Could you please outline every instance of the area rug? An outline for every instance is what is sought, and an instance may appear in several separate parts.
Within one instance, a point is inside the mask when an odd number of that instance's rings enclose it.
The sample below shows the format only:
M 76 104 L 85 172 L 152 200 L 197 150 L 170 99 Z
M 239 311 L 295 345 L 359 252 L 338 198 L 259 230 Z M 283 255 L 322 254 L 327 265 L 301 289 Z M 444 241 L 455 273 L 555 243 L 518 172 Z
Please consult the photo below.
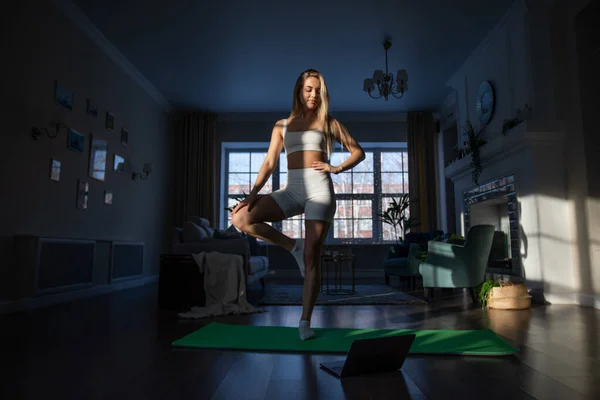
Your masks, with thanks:
M 428 304 L 425 300 L 415 297 L 403 292 L 397 288 L 385 285 L 369 284 L 371 285 L 355 285 L 356 294 L 352 294 L 336 295 L 320 294 L 318 300 L 317 305 L 423 305 Z M 302 285 L 269 284 L 265 289 L 265 293 L 262 299 L 258 301 L 259 305 L 302 305 Z
M 411 347 L 410 354 L 501 356 L 512 354 L 519 351 L 490 329 L 472 330 L 424 330 L 402 329 L 361 329 L 339 328 L 313 328 L 316 334 L 315 338 L 308 340 L 300 340 L 297 327 L 237 325 L 213 322 L 173 342 L 171 346 L 178 347 L 231 350 L 291 352 L 327 354 L 332 353 L 347 353 L 354 340 L 409 334 L 415 334 L 416 338 Z

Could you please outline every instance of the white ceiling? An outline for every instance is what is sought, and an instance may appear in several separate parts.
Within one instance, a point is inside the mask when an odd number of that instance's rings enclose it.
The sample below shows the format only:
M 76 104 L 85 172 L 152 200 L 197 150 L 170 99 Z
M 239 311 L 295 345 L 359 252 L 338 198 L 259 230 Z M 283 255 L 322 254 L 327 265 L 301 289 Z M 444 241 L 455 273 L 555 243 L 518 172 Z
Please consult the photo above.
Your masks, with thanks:
M 299 73 L 308 68 L 316 68 L 324 73 L 330 93 L 332 111 L 399 112 L 437 108 L 448 93 L 445 83 L 508 10 L 514 0 L 320 0 L 220 0 L 216 1 L 186 0 L 159 1 L 125 0 L 72 0 L 120 52 L 177 108 L 212 110 L 216 112 L 260 112 L 289 110 L 293 85 Z M 385 69 L 385 56 L 382 44 L 386 35 L 391 38 L 392 46 L 389 52 L 389 65 L 391 72 L 407 68 L 409 76 L 409 92 L 400 100 L 372 100 L 362 89 L 364 78 L 371 76 L 374 69 Z

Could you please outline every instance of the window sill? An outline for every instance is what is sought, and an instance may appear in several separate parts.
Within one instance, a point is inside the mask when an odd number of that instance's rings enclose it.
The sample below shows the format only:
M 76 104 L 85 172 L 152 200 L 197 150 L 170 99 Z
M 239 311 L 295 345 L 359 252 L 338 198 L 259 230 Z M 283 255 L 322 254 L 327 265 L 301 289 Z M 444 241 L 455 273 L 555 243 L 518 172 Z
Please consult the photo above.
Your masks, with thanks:
M 395 245 L 395 242 L 364 242 L 326 242 L 323 246 L 375 246 L 373 245 L 380 246 L 391 246 Z M 266 241 L 258 240 L 256 241 L 262 246 L 278 246 Z

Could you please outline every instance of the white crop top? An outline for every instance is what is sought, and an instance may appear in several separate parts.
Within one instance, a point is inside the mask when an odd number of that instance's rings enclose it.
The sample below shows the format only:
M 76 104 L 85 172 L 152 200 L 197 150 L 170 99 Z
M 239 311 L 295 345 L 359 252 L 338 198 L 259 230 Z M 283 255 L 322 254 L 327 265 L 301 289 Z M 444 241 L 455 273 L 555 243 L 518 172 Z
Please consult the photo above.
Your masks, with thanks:
M 288 136 L 287 127 L 287 119 L 284 120 L 283 134 L 284 148 L 287 154 L 289 154 L 300 151 L 319 151 L 327 154 L 326 141 L 325 136 L 323 132 L 316 130 L 311 130 L 296 132 L 291 132 Z

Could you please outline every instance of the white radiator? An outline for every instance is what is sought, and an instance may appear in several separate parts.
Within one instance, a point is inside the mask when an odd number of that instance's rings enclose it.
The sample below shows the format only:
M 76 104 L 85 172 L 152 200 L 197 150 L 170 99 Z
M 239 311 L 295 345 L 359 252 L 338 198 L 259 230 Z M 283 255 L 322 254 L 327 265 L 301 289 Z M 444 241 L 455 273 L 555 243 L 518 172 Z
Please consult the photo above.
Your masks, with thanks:
M 14 299 L 31 297 L 89 288 L 94 286 L 110 284 L 123 280 L 143 277 L 144 253 L 144 242 L 122 242 L 118 241 L 39 237 L 31 235 L 17 235 L 14 243 L 17 278 L 18 282 L 10 297 Z
M 144 252 L 144 242 L 112 242 L 111 253 L 110 282 L 133 278 L 137 278 L 143 276 Z
M 50 238 L 31 236 L 15 236 L 15 250 L 19 279 L 18 297 L 27 297 L 92 286 L 93 282 L 94 259 L 97 241 L 90 240 Z

